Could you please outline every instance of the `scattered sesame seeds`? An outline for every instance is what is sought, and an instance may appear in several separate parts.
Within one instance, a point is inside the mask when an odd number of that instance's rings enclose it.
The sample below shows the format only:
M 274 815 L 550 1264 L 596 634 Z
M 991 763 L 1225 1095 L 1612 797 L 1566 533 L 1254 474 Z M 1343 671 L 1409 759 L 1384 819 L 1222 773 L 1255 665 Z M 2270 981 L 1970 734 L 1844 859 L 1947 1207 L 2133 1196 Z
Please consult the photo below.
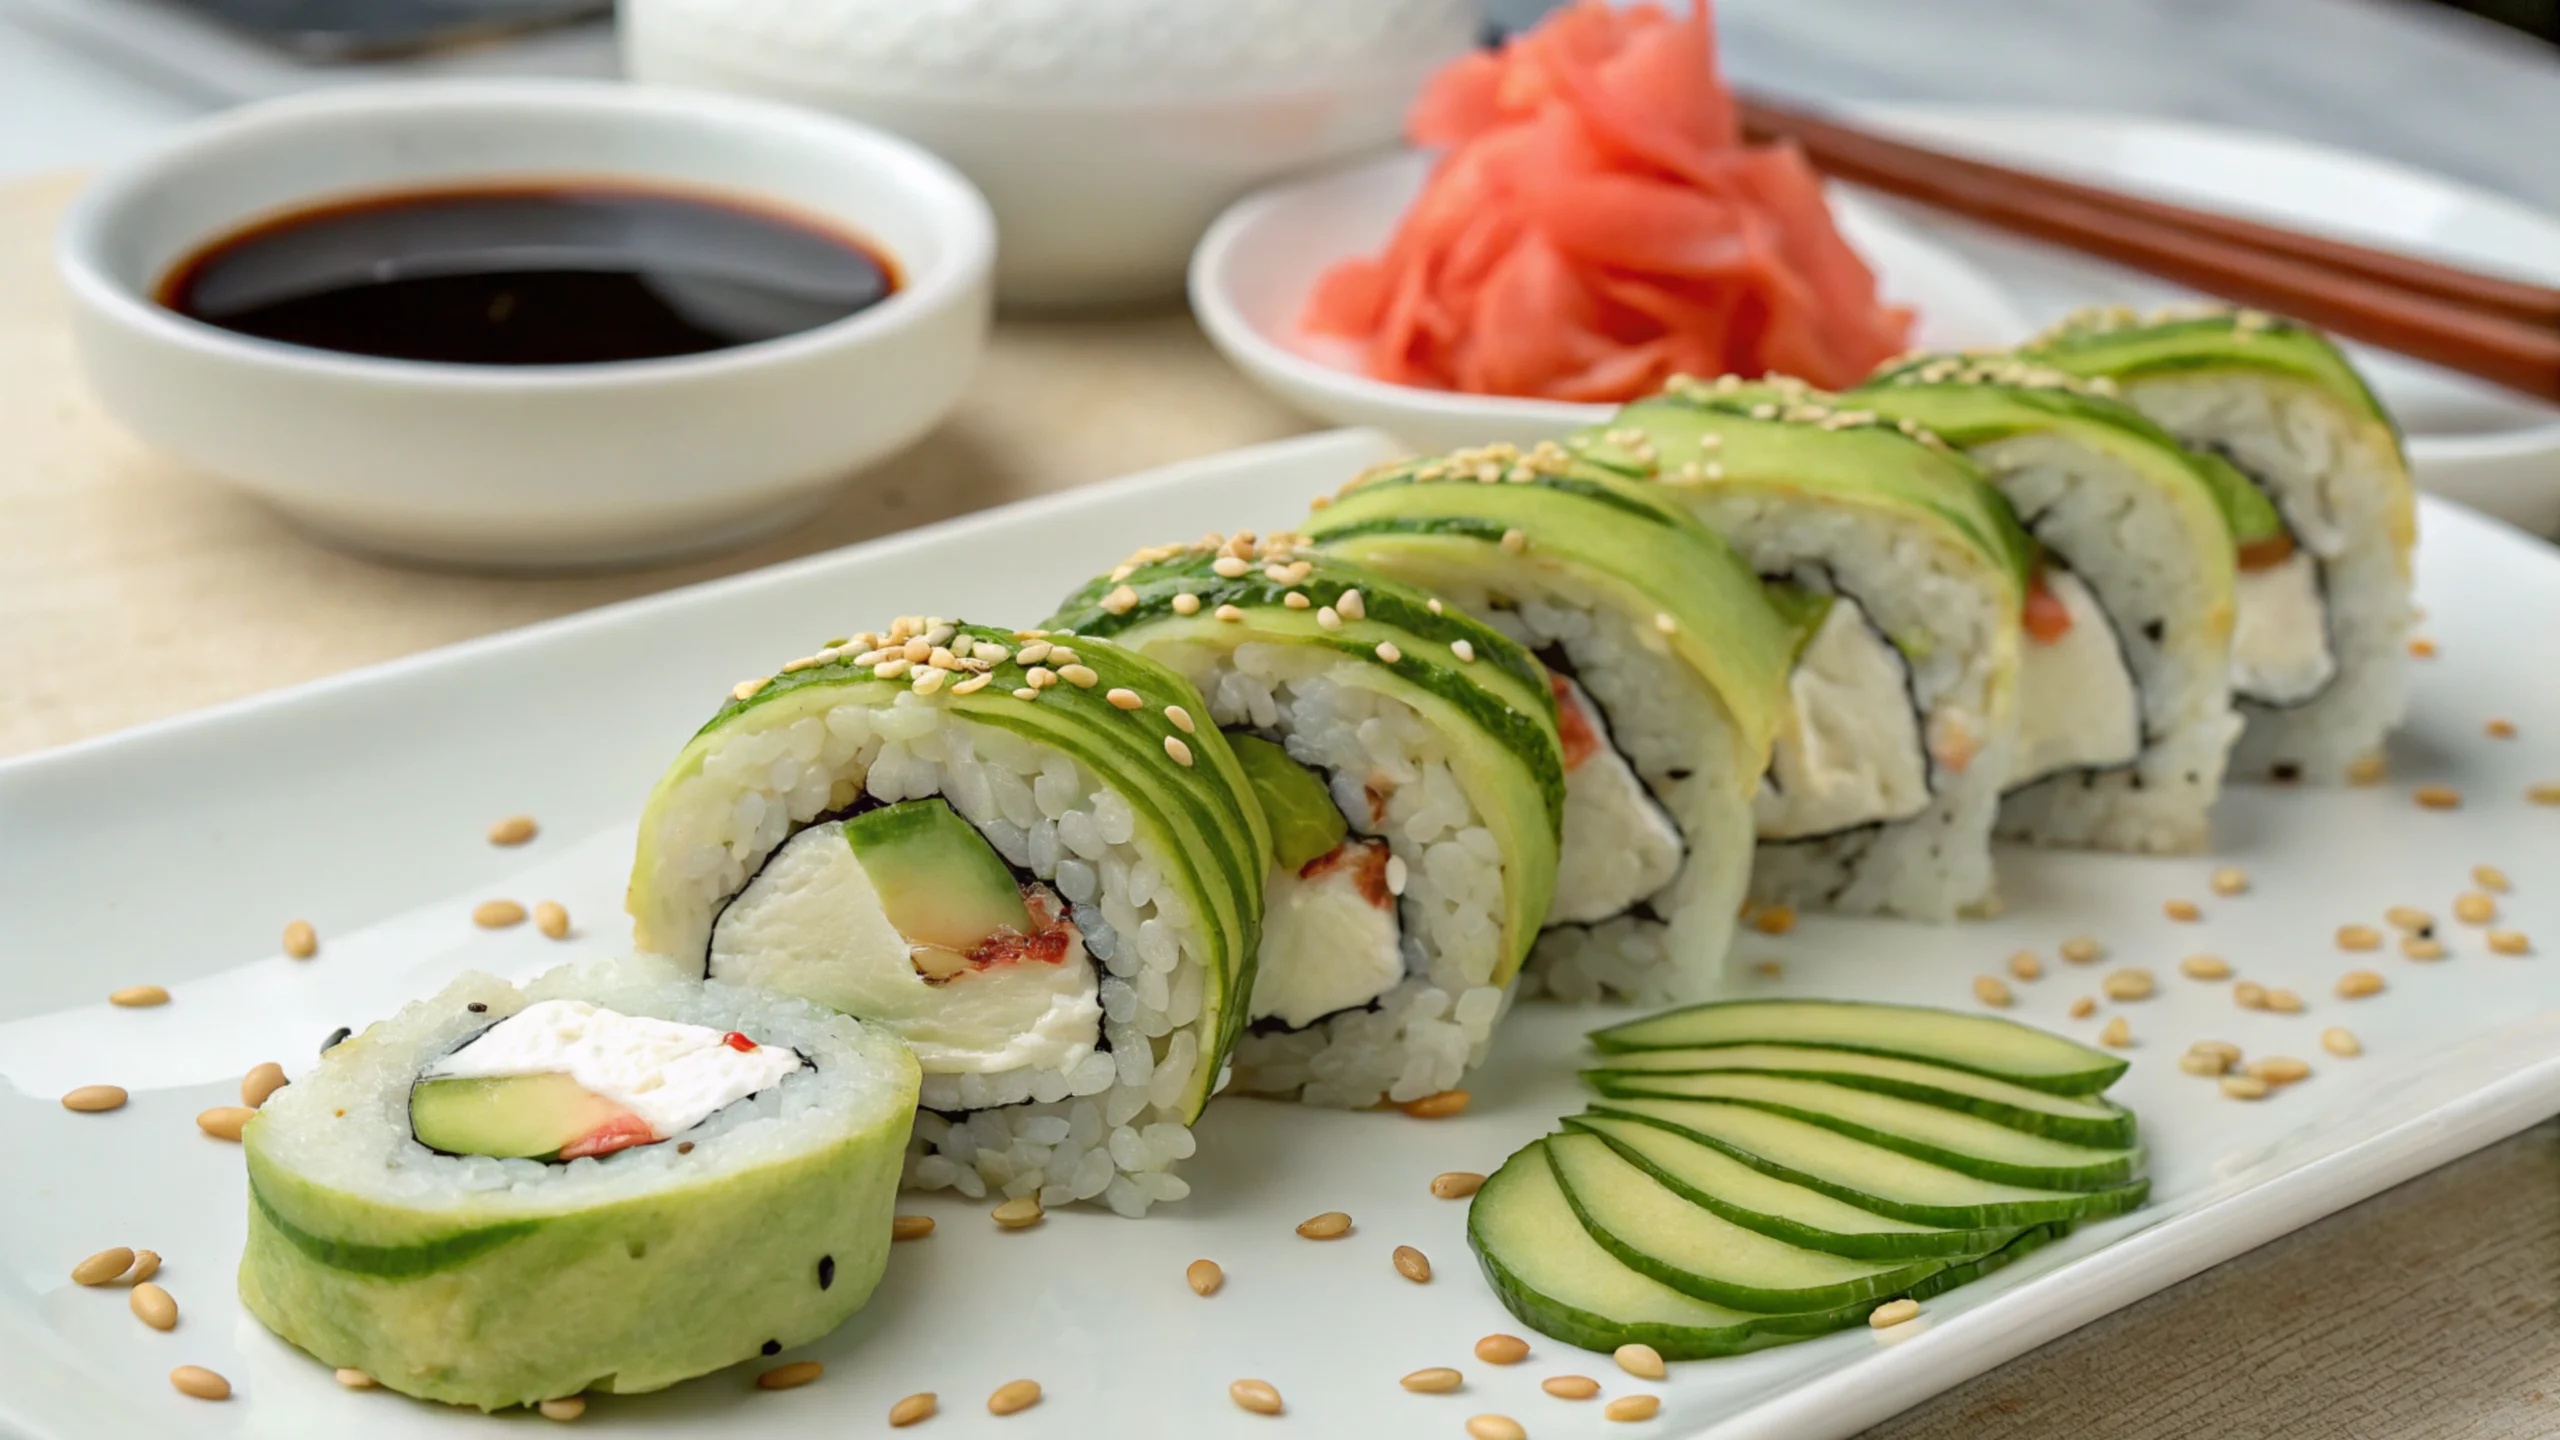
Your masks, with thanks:
M 2379 930 L 2371 926 L 2359 924 L 2349 924 L 2338 927 L 2335 937 L 2339 949 L 2353 952 L 2372 951 L 2381 948 L 2383 938 Z
M 2069 1019 L 2087 1019 L 2095 1012 L 2096 1004 L 2094 997 L 2082 996 L 2074 999 L 2068 1008 Z
M 1253 568 L 1250 562 L 1239 556 L 1233 555 L 1222 555 L 1212 562 L 1212 571 L 1221 578 L 1234 579 L 1243 577 Z
M 1657 612 L 1653 617 L 1653 625 L 1656 631 L 1665 635 L 1677 634 L 1679 628 L 1677 620 L 1667 612 Z
M 86 1113 L 101 1113 L 121 1108 L 129 1098 L 125 1089 L 112 1085 L 97 1084 L 80 1086 L 64 1094 L 60 1103 L 68 1110 Z
M 2155 993 L 2155 978 L 2149 970 L 2138 967 L 2125 967 L 2111 972 L 2102 979 L 2101 988 L 2109 998 L 2119 1001 L 2133 1001 L 2148 998 Z
M 1258 1379 L 1240 1379 L 1230 1383 L 1229 1394 L 1234 1403 L 1248 1412 L 1265 1415 L 1277 1415 L 1283 1412 L 1283 1402 L 1275 1387 L 1266 1381 Z
M 2210 1078 L 2219 1076 L 2228 1072 L 2231 1063 L 2230 1058 L 2217 1051 L 2192 1048 L 2180 1057 L 2178 1063 L 2180 1070 L 2190 1074 Z
M 508 928 L 521 923 L 527 918 L 527 910 L 518 902 L 507 899 L 494 899 L 483 902 L 474 908 L 471 917 L 474 924 L 485 929 Z
M 2121 1015 L 2110 1019 L 2100 1032 L 2098 1038 L 2099 1043 L 2110 1048 L 2129 1048 L 2134 1042 L 2127 1020 Z
M 893 1241 L 901 1241 L 924 1238 L 932 1234 L 935 1228 L 935 1220 L 930 1215 L 897 1215 L 893 1220 L 891 1234 Z
M 2245 1075 L 2279 1086 L 2298 1082 L 2311 1075 L 2311 1068 L 2306 1062 L 2292 1057 L 2272 1056 L 2250 1062 L 2245 1068 Z
M 2378 753 L 2355 758 L 2347 767 L 2346 773 L 2349 783 L 2360 786 L 2367 786 L 2379 783 L 2388 775 L 2387 759 Z
M 2104 948 L 2093 938 L 2085 936 L 2076 936 L 2063 941 L 2059 947 L 2059 953 L 2064 960 L 2076 964 L 2092 963 L 2104 954 Z
M 286 954 L 296 959 L 308 959 L 316 955 L 319 947 L 317 935 L 312 925 L 307 920 L 295 919 L 285 926 L 282 935 L 282 945 Z
M 1318 609 L 1316 618 L 1320 628 L 1330 631 L 1339 630 L 1345 622 L 1333 606 L 1325 606 Z
M 1432 1278 L 1432 1269 L 1427 1256 L 1419 1249 L 1409 1245 L 1398 1245 L 1391 1254 L 1392 1263 L 1397 1272 L 1405 1278 L 1417 1284 L 1429 1283 Z
M 1350 1230 L 1353 1221 L 1346 1212 L 1328 1211 L 1312 1217 L 1295 1227 L 1296 1233 L 1303 1238 L 1314 1240 L 1330 1240 L 1340 1238 Z
M 2321 1033 L 2320 1042 L 2324 1050 L 2333 1055 L 2343 1058 L 2351 1058 L 2362 1054 L 2362 1045 L 2353 1033 L 2341 1027 L 2330 1027 Z
M 2202 919 L 2202 913 L 2199 907 L 2192 902 L 2184 899 L 2171 899 L 2163 903 L 2163 913 L 2169 919 L 2180 922 L 2194 922 Z
M 1641 1379 L 1660 1380 L 1667 1375 L 1667 1365 L 1660 1353 L 1652 1346 L 1639 1342 L 1633 1342 L 1616 1347 L 1612 1357 L 1622 1370 Z
M 1244 617 L 1244 612 L 1233 604 L 1221 604 L 1213 613 L 1214 618 L 1223 622 L 1240 622 Z
M 1478 1358 L 1490 1364 L 1503 1365 L 1515 1364 L 1526 1358 L 1530 1351 L 1529 1343 L 1515 1335 L 1497 1332 L 1481 1338 L 1474 1346 L 1474 1352 Z
M 2485 939 L 2487 946 L 2493 953 L 2509 956 L 2520 956 L 2530 953 L 2531 948 L 2528 938 L 2523 932 L 2506 929 L 2496 929 L 2487 932 Z
M 1436 597 L 1431 597 L 1426 600 L 1426 609 L 1433 615 L 1438 616 L 1444 614 L 1444 606 L 1442 601 Z M 2560 784 L 2553 787 L 2555 797 L 2550 803 L 2560 804 Z
M 1106 699 L 1113 707 L 1126 711 L 1133 711 L 1144 707 L 1145 700 L 1134 691 L 1124 687 L 1115 687 L 1106 692 Z
M 2223 867 L 2214 871 L 2210 879 L 2210 888 L 2219 896 L 2235 896 L 2246 892 L 2249 888 L 2249 879 L 2244 871 L 2236 867 Z
M 949 692 L 955 696 L 965 696 L 986 688 L 992 683 L 994 677 L 991 671 L 976 674 L 950 685 Z
M 1473 1172 L 1456 1172 L 1452 1171 L 1435 1176 L 1428 1187 L 1432 1196 L 1443 1199 L 1464 1199 L 1472 1196 L 1481 1188 L 1487 1179 L 1485 1175 Z
M 1089 689 L 1097 685 L 1100 677 L 1096 671 L 1082 663 L 1069 663 L 1060 667 L 1057 672 L 1059 678 L 1079 689 Z
M 1212 1295 L 1222 1286 L 1224 1277 L 1222 1268 L 1214 1261 L 1204 1258 L 1196 1260 L 1186 1267 L 1185 1278 L 1188 1285 L 1198 1295 L 1204 1297 Z
M 877 678 L 894 680 L 905 676 L 913 667 L 913 663 L 901 656 L 894 656 L 878 663 L 873 669 Z
M 1385 867 L 1384 878 L 1389 894 L 1400 898 L 1405 892 L 1409 877 L 1409 868 L 1401 856 L 1390 855 Z
M 112 1247 L 87 1257 L 72 1268 L 70 1278 L 81 1286 L 101 1286 L 123 1276 L 133 1265 L 136 1253 L 128 1247 Z
M 2267 989 L 2265 996 L 2265 1007 L 2272 1012 L 2290 1014 L 2300 1014 L 2306 1006 L 2298 993 L 2290 989 L 2279 987 Z
M 1057 673 L 1045 666 L 1029 666 L 1025 672 L 1026 685 L 1035 690 L 1045 689 L 1057 683 L 1058 677 Z
M 1512 528 L 1505 531 L 1499 542 L 1502 549 L 1516 554 L 1524 552 L 1527 548 L 1527 538 L 1523 532 L 1517 528 Z
M 1163 739 L 1163 747 L 1167 755 L 1179 765 L 1188 768 L 1194 764 L 1193 753 L 1188 745 L 1178 736 L 1168 735 Z
M 1920 1305 L 1916 1300 L 1905 1297 L 1887 1302 L 1873 1310 L 1868 1318 L 1869 1327 L 1876 1329 L 1884 1329 L 1904 1323 L 1918 1316 L 1920 1312 Z
M 236 1142 L 240 1140 L 245 1124 L 255 1115 L 256 1111 L 244 1106 L 218 1106 L 201 1111 L 196 1118 L 196 1123 L 202 1132 L 216 1139 Z
M 2482 890 L 2506 894 L 2511 888 L 2511 884 L 2505 872 L 2495 866 L 2484 864 L 2473 867 L 2471 873 L 2473 880 Z
M 1022 646 L 1016 653 L 1015 660 L 1026 669 L 1049 659 L 1053 646 L 1045 640 L 1036 640 Z
M 1430 1367 L 1409 1373 L 1399 1381 L 1403 1389 L 1420 1393 L 1444 1393 L 1458 1388 L 1463 1379 L 1461 1372 L 1450 1367 Z
M 1472 663 L 1476 658 L 1476 652 L 1470 641 L 1464 638 L 1451 641 L 1450 648 L 1451 652 L 1461 663 Z
M 1337 598 L 1334 607 L 1343 618 L 1353 621 L 1365 620 L 1365 600 L 1358 589 L 1352 588 L 1343 591 Z
M 1171 605 L 1175 614 L 1186 617 L 1196 614 L 1201 607 L 1201 601 L 1197 593 L 1181 592 L 1173 597 Z
M 2228 1042 L 2210 1039 L 2194 1041 L 2189 1048 L 2189 1054 L 2211 1056 L 2221 1061 L 2221 1068 L 2226 1071 L 2238 1065 L 2243 1054 L 2238 1046 Z
M 2426 659 L 2435 658 L 2439 652 L 2437 643 L 2428 637 L 2412 637 L 2407 643 L 2407 651 L 2413 658 Z
M 1163 712 L 1167 720 L 1179 730 L 1187 734 L 1195 732 L 1194 721 L 1186 709 L 1178 705 L 1167 705 Z
M 1784 968 L 1782 961 L 1774 959 L 1765 959 L 1753 963 L 1754 972 L 1768 978 L 1775 979 L 1783 976 Z
M 192 1365 L 180 1365 L 170 1372 L 170 1382 L 179 1392 L 194 1398 L 212 1401 L 226 1400 L 231 1394 L 230 1384 L 222 1375 L 204 1367 Z
M 144 1282 L 134 1286 L 129 1293 L 128 1301 L 131 1312 L 150 1328 L 166 1332 L 174 1329 L 178 1322 L 178 1310 L 174 1299 L 166 1289 L 154 1283 Z
M 2218 956 L 2199 954 L 2187 956 L 2179 962 L 2180 973 L 2188 978 L 2203 981 L 2217 981 L 2229 978 L 2232 973 L 2232 968 L 2227 961 Z
M 2271 1092 L 2267 1082 L 2254 1076 L 2243 1074 L 2224 1075 L 2220 1081 L 2220 1089 L 2227 1098 L 2252 1101 L 2264 1098 Z
M 925 665 L 930 663 L 935 647 L 927 638 L 919 636 L 906 641 L 900 651 L 900 656 L 911 665 Z
M 2344 973 L 2336 983 L 2335 992 L 2338 997 L 2344 999 L 2365 998 L 2381 992 L 2385 987 L 2384 977 L 2372 970 L 2359 969 Z
M 2411 793 L 2412 798 L 2421 808 L 2447 810 L 2459 808 L 2463 801 L 2459 791 L 2453 787 L 2438 784 L 2416 786 Z
M 1605 1405 L 1602 1413 L 1607 1420 L 1618 1422 L 1639 1422 L 1652 1419 L 1660 1412 L 1660 1397 L 1650 1394 L 1635 1394 L 1614 1398 Z
M 1584 1375 L 1562 1375 L 1547 1378 L 1541 1382 L 1541 1388 L 1550 1395 L 1569 1400 L 1584 1400 L 1592 1398 L 1599 1393 L 1601 1386 L 1597 1380 Z
M 2453 916 L 2462 924 L 2485 925 L 2497 917 L 2497 906 L 2491 896 L 2478 890 L 2458 894 L 2452 905 Z
M 1788 934 L 1796 923 L 1797 913 L 1791 905 L 1778 904 L 1755 909 L 1751 916 L 1752 927 L 1760 933 L 1774 936 Z
M 1037 700 L 1040 692 L 1034 688 L 1026 686 L 1014 689 L 1011 693 L 1014 699 L 1031 703 Z
M 156 985 L 135 985 L 121 988 L 111 993 L 108 998 L 112 1005 L 129 1008 L 146 1008 L 168 1003 L 170 996 L 166 988 Z
M 1313 603 L 1310 597 L 1301 591 L 1293 589 L 1285 593 L 1282 598 L 1283 606 L 1293 610 L 1304 610 L 1310 608 Z
M 2385 920 L 2394 927 L 2405 932 L 2424 934 L 2431 934 L 2434 924 L 2433 917 L 2426 911 L 2403 905 L 2396 905 L 2386 909 Z
M 738 682 L 731 690 L 734 701 L 744 701 L 750 699 L 772 683 L 772 676 L 755 678 Z
M 912 688 L 919 695 L 931 695 L 939 692 L 947 682 L 947 672 L 937 668 L 928 668 L 915 671 L 913 675 Z
M 1487 1413 L 1474 1416 L 1467 1421 L 1465 1428 L 1470 1440 L 1526 1440 L 1526 1431 L 1516 1420 L 1504 1415 Z
M 1401 1103 L 1396 1107 L 1411 1118 L 1432 1119 L 1446 1118 L 1461 1113 L 1471 1101 L 1471 1092 L 1464 1089 L 1450 1089 Z
M 889 1425 L 894 1428 L 903 1428 L 917 1423 L 934 1415 L 938 1408 L 938 1396 L 933 1392 L 919 1392 L 902 1398 L 891 1407 L 887 1417 Z
M 1006 1200 L 993 1208 L 990 1215 L 998 1226 L 1007 1229 L 1023 1229 L 1040 1222 L 1045 1214 L 1037 1196 L 1025 1195 Z
M 2019 951 L 2010 956 L 2007 963 L 2011 975 L 2021 981 L 2038 981 L 2044 973 L 2040 959 L 2030 951 Z
M 2268 993 L 2266 987 L 2254 981 L 2240 981 L 2233 989 L 2233 999 L 2242 1009 L 2267 1009 Z
M 519 814 L 507 817 L 493 824 L 486 833 L 490 844 L 502 846 L 516 846 L 524 844 L 535 838 L 538 828 L 534 818 L 528 815 Z
M 1400 662 L 1402 657 L 1400 649 L 1391 642 L 1382 641 L 1374 648 L 1374 653 L 1381 662 L 1392 665 Z
M 2505 739 L 2514 739 L 2518 732 L 2517 726 L 2510 720 L 2503 718 L 2493 718 L 2485 723 L 2485 732 L 2490 738 Z
M 1136 591 L 1127 584 L 1119 584 L 1102 596 L 1099 602 L 1100 608 L 1113 615 L 1125 615 L 1137 605 L 1139 597 Z
M 1974 978 L 1972 987 L 1975 997 L 1983 1004 L 1994 1007 L 2007 1007 L 2013 1003 L 2012 992 L 2007 984 L 1995 976 L 1981 975 Z
M 763 1372 L 756 1379 L 757 1388 L 768 1390 L 780 1390 L 798 1388 L 812 1383 L 824 1373 L 821 1361 L 803 1360 L 788 1363 Z
M 334 1373 L 334 1379 L 345 1388 L 360 1390 L 375 1388 L 379 1383 L 368 1373 L 359 1369 L 347 1367 L 340 1367 Z

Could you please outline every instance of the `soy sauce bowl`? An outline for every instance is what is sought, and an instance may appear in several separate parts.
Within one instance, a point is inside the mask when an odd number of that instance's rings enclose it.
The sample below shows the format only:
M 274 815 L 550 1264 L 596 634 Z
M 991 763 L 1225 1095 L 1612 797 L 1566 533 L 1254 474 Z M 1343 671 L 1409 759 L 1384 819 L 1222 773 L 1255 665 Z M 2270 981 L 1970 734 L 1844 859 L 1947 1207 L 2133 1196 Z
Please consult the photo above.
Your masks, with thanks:
M 979 359 L 989 321 L 994 232 L 986 202 L 956 171 L 911 143 L 841 119 L 753 100 L 607 83 L 501 80 L 358 86 L 259 104 L 223 114 L 105 175 L 77 200 L 56 241 L 82 364 L 104 407 L 144 441 L 267 501 L 319 536 L 362 550 L 433 563 L 509 570 L 632 566 L 733 547 L 781 530 L 828 504 L 856 472 L 919 438 L 957 404 Z M 489 366 L 378 358 L 258 339 L 183 316 L 154 298 L 169 269 L 214 239 L 323 201 L 419 189 L 554 182 L 659 186 L 792 213 L 860 237 L 896 265 L 899 288 L 875 306 L 802 332 L 693 355 L 573 365 Z

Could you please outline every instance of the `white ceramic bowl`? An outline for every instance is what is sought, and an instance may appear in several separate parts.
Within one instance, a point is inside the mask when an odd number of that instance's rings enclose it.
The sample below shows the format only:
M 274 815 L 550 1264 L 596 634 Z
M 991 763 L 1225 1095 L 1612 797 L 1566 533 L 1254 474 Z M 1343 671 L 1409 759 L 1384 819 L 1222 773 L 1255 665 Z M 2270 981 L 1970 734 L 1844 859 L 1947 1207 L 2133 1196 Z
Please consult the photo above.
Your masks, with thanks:
M 78 352 L 105 407 L 142 438 L 273 503 L 303 525 L 354 547 L 435 562 L 511 568 L 631 564 L 742 544 L 821 507 L 855 470 L 917 439 L 955 404 L 973 371 L 987 328 L 994 230 L 984 202 L 960 175 L 913 144 L 829 117 L 746 100 L 600 83 L 503 80 L 339 88 L 229 112 L 108 173 L 78 200 L 60 232 L 56 258 L 72 299 Z M 608 178 L 668 185 L 781 205 L 871 238 L 901 269 L 900 291 L 858 315 L 795 335 L 696 356 L 596 365 L 492 368 L 367 358 L 254 339 L 181 316 L 151 298 L 166 269 L 204 241 L 319 198 L 493 178 Z
M 920 142 L 967 173 L 989 197 L 999 224 L 998 291 L 1006 304 L 1085 306 L 1174 296 L 1195 241 L 1224 205 L 1278 176 L 1395 144 L 1409 102 L 1429 72 L 1473 43 L 1477 0 L 1293 0 L 1249 5 L 1220 0 L 620 0 L 625 66 L 633 78 L 785 99 L 877 125 Z
M 1381 250 L 1423 183 L 1431 157 L 1410 151 L 1264 190 L 1236 204 L 1213 224 L 1195 253 L 1190 272 L 1191 307 L 1215 345 L 1246 373 L 1292 405 L 1327 422 L 1383 428 L 1417 449 L 1433 451 L 1498 441 L 1529 443 L 1606 419 L 1614 407 L 1461 393 L 1395 384 L 1362 374 L 1349 344 L 1303 333 L 1297 322 L 1318 275 L 1340 259 Z M 1982 273 L 1887 213 L 1835 189 L 1831 198 L 1842 232 L 1877 272 L 1885 298 L 1919 309 L 1916 343 L 1934 348 L 2016 344 L 2031 328 L 1999 288 Z

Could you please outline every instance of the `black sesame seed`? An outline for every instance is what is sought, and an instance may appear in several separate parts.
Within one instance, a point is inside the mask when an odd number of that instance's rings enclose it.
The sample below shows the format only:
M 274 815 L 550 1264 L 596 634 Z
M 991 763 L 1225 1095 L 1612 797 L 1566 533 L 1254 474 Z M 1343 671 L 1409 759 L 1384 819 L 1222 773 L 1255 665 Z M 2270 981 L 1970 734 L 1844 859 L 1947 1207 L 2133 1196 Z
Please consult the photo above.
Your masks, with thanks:
M 778 1354 L 783 1347 L 778 1340 L 770 1339 L 761 1345 L 761 1353 L 766 1356 Z
M 320 1047 L 320 1053 L 324 1054 L 349 1037 L 352 1031 L 349 1027 L 341 1026 L 332 1031 L 324 1040 Z
M 469 1002 L 465 1008 L 472 1013 L 485 1013 L 488 1007 L 482 1002 Z
M 2296 781 L 2300 778 L 2300 766 L 2291 762 L 2279 762 L 2271 767 L 2271 776 L 2275 781 L 2288 783 Z
M 695 1142 L 685 1141 L 678 1143 L 676 1149 L 678 1154 L 689 1154 L 695 1147 Z
M 2159 644 L 2164 640 L 2165 626 L 2163 620 L 2154 619 L 2143 624 L 2143 631 L 2147 638 L 2154 644 Z
M 835 1262 L 832 1255 L 823 1256 L 818 1263 L 817 1271 L 819 1287 L 823 1290 L 830 1289 L 835 1273 Z

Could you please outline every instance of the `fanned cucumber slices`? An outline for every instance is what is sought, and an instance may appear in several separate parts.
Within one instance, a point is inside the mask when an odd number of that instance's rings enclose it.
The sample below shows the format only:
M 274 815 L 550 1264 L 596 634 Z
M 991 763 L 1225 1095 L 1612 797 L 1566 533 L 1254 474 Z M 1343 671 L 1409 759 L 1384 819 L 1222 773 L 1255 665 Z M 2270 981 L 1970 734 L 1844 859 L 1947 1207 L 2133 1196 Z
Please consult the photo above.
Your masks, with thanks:
M 2146 1195 L 2133 1115 L 2096 1094 L 2124 1068 L 2116 1058 L 2006 1020 L 1917 1008 L 1821 1001 L 1762 1001 L 1698 1005 L 1595 1033 L 1605 1059 L 1584 1077 L 1602 1096 L 1589 1111 L 1514 1155 L 1475 1197 L 1469 1237 L 1494 1288 L 1524 1323 L 1565 1342 L 1601 1350 L 1640 1340 L 1674 1359 L 1722 1355 L 1856 1325 L 1887 1299 L 1937 1295 L 2067 1231 L 2073 1223 L 2132 1210 Z

